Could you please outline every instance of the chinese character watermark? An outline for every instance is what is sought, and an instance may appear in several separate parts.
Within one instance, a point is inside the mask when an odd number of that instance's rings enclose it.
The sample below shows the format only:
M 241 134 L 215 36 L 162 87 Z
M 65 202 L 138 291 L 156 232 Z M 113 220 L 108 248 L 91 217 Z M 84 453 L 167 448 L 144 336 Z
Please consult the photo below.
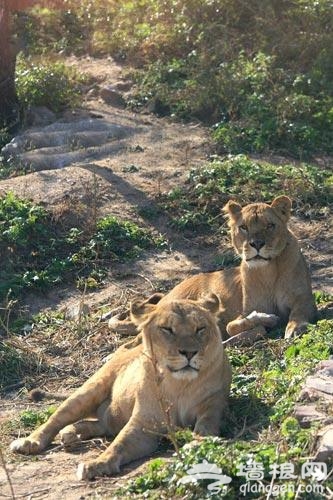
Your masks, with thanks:
M 246 482 L 240 486 L 239 492 L 245 497 L 250 494 L 262 493 L 277 496 L 282 494 L 291 493 L 300 492 L 319 494 L 324 494 L 324 486 L 320 483 L 328 477 L 327 466 L 325 462 L 306 462 L 302 464 L 300 477 L 303 481 L 308 479 L 312 482 L 310 484 L 300 483 L 296 484 L 290 481 L 294 480 L 298 477 L 295 473 L 295 466 L 293 463 L 285 462 L 278 464 L 271 464 L 268 473 L 273 481 L 266 485 L 263 481 L 265 477 L 265 468 L 263 463 L 251 458 L 245 462 L 237 465 L 238 470 L 236 475 L 245 478 Z M 194 465 L 187 470 L 187 474 L 178 480 L 178 484 L 185 485 L 191 483 L 197 484 L 202 480 L 211 480 L 207 487 L 211 493 L 223 495 L 227 492 L 227 487 L 232 481 L 231 477 L 222 473 L 222 469 L 215 464 L 205 461 Z M 276 483 L 275 480 L 284 481 L 289 481 L 285 483 Z
M 214 480 L 207 487 L 210 492 L 214 493 L 221 493 L 224 489 L 226 484 L 230 483 L 232 479 L 230 476 L 224 475 L 222 473 L 222 469 L 215 464 L 209 463 L 205 460 L 200 463 L 193 466 L 187 470 L 187 475 L 181 478 L 178 482 L 180 484 L 196 483 L 200 480 Z

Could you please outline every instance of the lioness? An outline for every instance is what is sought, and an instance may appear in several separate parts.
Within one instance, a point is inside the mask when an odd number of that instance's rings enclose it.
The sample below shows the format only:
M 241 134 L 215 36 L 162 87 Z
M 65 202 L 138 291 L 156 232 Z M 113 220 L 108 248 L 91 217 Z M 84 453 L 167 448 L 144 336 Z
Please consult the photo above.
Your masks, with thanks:
M 219 324 L 222 335 L 226 332 L 232 336 L 261 323 L 266 327 L 266 315 L 250 315 L 255 311 L 277 316 L 281 324 L 286 324 L 285 337 L 287 338 L 302 332 L 308 323 L 315 319 L 316 309 L 312 293 L 309 272 L 297 241 L 287 225 L 291 210 L 291 200 L 286 196 L 278 196 L 270 205 L 265 203 L 253 203 L 243 207 L 234 201 L 229 201 L 223 209 L 228 219 L 233 247 L 242 259 L 241 266 L 210 273 L 201 273 L 183 281 L 162 299 L 162 302 L 183 298 L 197 299 L 201 294 L 214 293 L 219 297 L 221 304 L 219 316 Z
M 78 475 L 79 479 L 90 479 L 97 476 L 117 474 L 121 465 L 149 454 L 157 448 L 159 436 L 176 426 L 191 426 L 198 435 L 218 435 L 223 411 L 227 403 L 231 379 L 231 369 L 220 339 L 220 334 L 214 314 L 219 309 L 219 300 L 214 294 L 197 302 L 190 300 L 178 300 L 156 304 L 134 302 L 131 307 L 132 320 L 142 332 L 143 343 L 131 349 L 119 348 L 104 366 L 58 408 L 48 421 L 28 437 L 16 440 L 10 445 L 13 451 L 28 454 L 38 453 L 45 449 L 59 431 L 63 442 L 69 444 L 80 438 L 85 439 L 95 436 L 116 436 L 111 445 L 95 460 L 78 465 Z M 93 414 L 95 419 L 77 421 Z

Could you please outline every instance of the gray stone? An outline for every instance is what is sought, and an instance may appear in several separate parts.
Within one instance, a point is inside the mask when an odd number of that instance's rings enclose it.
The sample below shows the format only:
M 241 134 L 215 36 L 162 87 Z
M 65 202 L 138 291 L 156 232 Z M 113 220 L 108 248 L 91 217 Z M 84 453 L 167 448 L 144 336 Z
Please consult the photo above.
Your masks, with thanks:
M 328 394 L 333 395 L 333 378 L 331 377 L 309 376 L 308 378 L 307 376 L 305 387 L 308 388 L 314 389 L 321 392 Z
M 31 106 L 28 110 L 26 116 L 26 124 L 29 126 L 43 126 L 48 125 L 56 121 L 56 114 L 44 106 Z
M 105 87 L 101 87 L 99 92 L 100 96 L 106 104 L 110 105 L 111 106 L 120 108 L 124 108 L 126 107 L 126 103 L 123 97 L 114 87 L 110 86 L 103 86 Z
M 310 427 L 311 423 L 315 422 L 319 422 L 325 424 L 325 425 L 333 422 L 333 416 L 329 416 L 322 412 L 317 410 L 315 404 L 308 404 L 306 405 L 296 405 L 294 410 L 294 414 L 296 418 L 299 422 L 302 427 Z
M 80 301 L 80 303 L 68 306 L 65 311 L 65 318 L 71 320 L 79 322 L 83 317 L 89 316 L 90 312 L 90 307 L 85 303 L 81 303 Z
M 333 382 L 333 359 L 328 359 L 330 360 L 325 360 L 320 362 L 317 368 L 316 373 L 321 377 L 331 377 L 332 379 L 332 384 Z
M 328 320 L 333 319 L 333 301 L 332 301 L 318 307 L 318 319 L 320 319 L 320 320 L 324 319 Z
M 333 425 L 330 425 L 320 430 L 319 435 L 319 440 L 315 457 L 315 460 L 325 462 L 333 457 Z
M 133 133 L 133 129 L 129 127 L 111 123 L 104 119 L 94 119 L 90 118 L 67 122 L 56 122 L 39 129 L 28 130 L 17 136 L 1 150 L 4 160 L 12 162 L 21 168 L 32 171 L 59 169 L 71 164 L 114 154 L 127 146 L 122 141 Z
M 87 99 L 93 99 L 97 97 L 98 95 L 98 90 L 95 88 L 90 89 L 87 93 L 86 96 Z
M 299 401 L 305 401 L 310 402 L 317 401 L 320 399 L 324 399 L 324 400 L 329 402 L 333 402 L 333 395 L 332 395 L 318 391 L 313 388 L 308 387 L 304 387 L 301 392 L 299 397 Z
M 119 91 L 126 92 L 127 92 L 132 88 L 133 84 L 133 82 L 128 80 L 126 81 L 119 81 L 114 84 L 114 88 Z

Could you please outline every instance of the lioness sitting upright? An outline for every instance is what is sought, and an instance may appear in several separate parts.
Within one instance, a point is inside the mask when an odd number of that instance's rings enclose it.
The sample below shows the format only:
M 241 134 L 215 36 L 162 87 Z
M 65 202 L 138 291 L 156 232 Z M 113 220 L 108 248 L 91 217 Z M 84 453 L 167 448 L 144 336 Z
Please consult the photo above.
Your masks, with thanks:
M 309 272 L 297 240 L 288 228 L 291 206 L 291 200 L 286 196 L 278 196 L 270 205 L 265 203 L 254 203 L 242 207 L 234 201 L 229 201 L 224 208 L 229 224 L 233 246 L 242 259 L 241 266 L 210 273 L 200 273 L 183 281 L 161 299 L 162 303 L 181 298 L 197 299 L 201 294 L 214 293 L 219 297 L 221 305 L 219 316 L 219 325 L 222 335 L 227 331 L 230 336 L 252 328 L 261 323 L 265 326 L 266 319 L 251 313 L 255 311 L 277 316 L 281 324 L 286 324 L 285 337 L 290 337 L 299 333 L 315 318 L 316 310 L 312 293 Z
M 104 366 L 58 408 L 48 421 L 26 438 L 18 439 L 11 444 L 11 450 L 26 454 L 34 454 L 43 451 L 61 429 L 61 440 L 69 445 L 79 438 L 84 439 L 96 436 L 116 436 L 113 442 L 97 459 L 78 465 L 78 476 L 81 480 L 103 475 L 112 475 L 118 472 L 121 465 L 149 454 L 157 448 L 160 435 L 177 426 L 191 426 L 198 435 L 218 435 L 223 411 L 227 403 L 231 379 L 231 369 L 220 339 L 220 334 L 214 315 L 219 306 L 219 300 L 214 294 L 197 302 L 189 300 L 177 300 L 158 304 L 134 303 L 131 308 L 132 319 L 142 332 L 143 343 L 131 349 L 119 348 Z M 77 421 L 93 415 L 94 419 Z

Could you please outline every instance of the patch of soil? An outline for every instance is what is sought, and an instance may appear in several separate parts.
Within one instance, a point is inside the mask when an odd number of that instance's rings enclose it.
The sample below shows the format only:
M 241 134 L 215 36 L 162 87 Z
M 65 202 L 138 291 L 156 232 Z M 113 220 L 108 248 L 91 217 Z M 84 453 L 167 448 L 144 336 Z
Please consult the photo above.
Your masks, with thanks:
M 147 460 L 138 460 L 123 468 L 121 475 L 113 478 L 99 478 L 93 481 L 85 482 L 76 479 L 76 469 L 80 462 L 94 459 L 106 448 L 109 443 L 97 439 L 84 442 L 76 449 L 67 452 L 57 443 L 46 452 L 35 457 L 25 457 L 20 460 L 16 458 L 14 463 L 7 463 L 6 467 L 15 493 L 15 498 L 28 498 L 32 500 L 39 499 L 58 500 L 62 498 L 68 500 L 80 500 L 92 498 L 113 498 L 114 492 L 129 481 L 143 473 L 147 466 Z M 10 486 L 7 479 L 5 470 L 1 468 L 0 473 L 0 484 L 1 496 L 5 498 L 12 498 Z M 122 495 L 122 498 L 130 498 L 130 495 Z M 172 454 L 162 454 L 166 458 Z

